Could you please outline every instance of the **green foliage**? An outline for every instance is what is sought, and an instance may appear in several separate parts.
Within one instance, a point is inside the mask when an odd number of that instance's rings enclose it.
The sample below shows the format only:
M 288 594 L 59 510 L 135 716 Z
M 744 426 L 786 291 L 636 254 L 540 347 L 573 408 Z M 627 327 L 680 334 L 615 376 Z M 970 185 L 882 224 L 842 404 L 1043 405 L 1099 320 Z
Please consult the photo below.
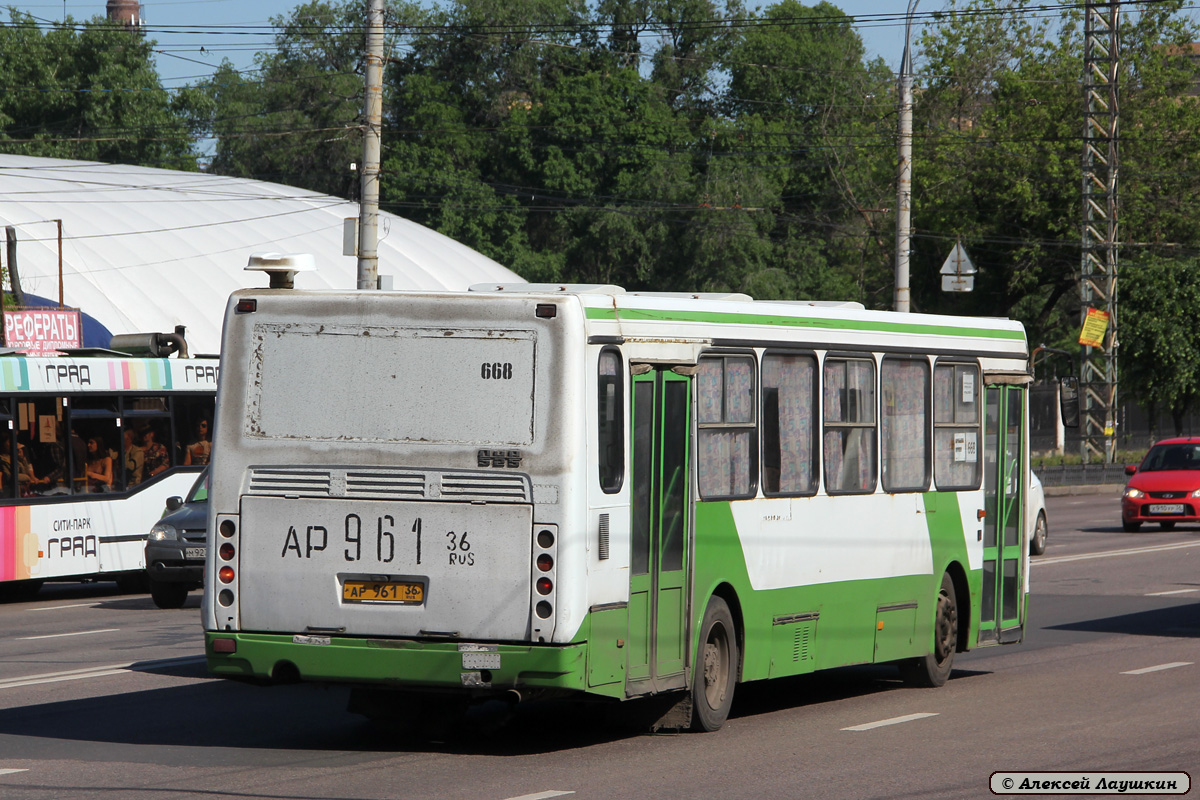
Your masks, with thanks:
M 1200 329 L 1194 323 L 1194 310 L 1200 307 L 1200 259 L 1173 259 L 1144 255 L 1123 269 L 1121 287 L 1123 318 L 1133 322 L 1123 328 L 1121 347 L 1122 376 L 1132 395 L 1150 411 L 1153 419 L 1155 410 L 1169 411 L 1176 419 L 1176 433 L 1180 433 L 1182 417 L 1194 408 L 1200 396 Z
M 173 98 L 164 90 L 152 62 L 153 42 L 100 18 L 78 25 L 70 18 L 53 28 L 41 28 L 33 17 L 10 8 L 8 25 L 0 25 L 0 150 L 7 153 L 145 165 L 194 170 L 193 137 L 185 118 L 187 99 Z

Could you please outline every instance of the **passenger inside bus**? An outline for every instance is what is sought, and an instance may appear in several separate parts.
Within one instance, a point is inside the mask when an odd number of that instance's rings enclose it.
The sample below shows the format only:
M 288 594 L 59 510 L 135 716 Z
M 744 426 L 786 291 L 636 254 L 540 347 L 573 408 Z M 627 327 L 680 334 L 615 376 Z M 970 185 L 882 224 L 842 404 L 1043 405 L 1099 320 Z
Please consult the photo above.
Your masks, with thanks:
M 211 449 L 211 442 L 209 438 L 209 422 L 205 419 L 200 419 L 197 424 L 196 440 L 185 447 L 184 465 L 208 465 Z
M 110 491 L 113 479 L 112 459 L 106 446 L 99 437 L 92 437 L 87 442 L 87 457 L 85 474 L 87 491 L 93 493 Z
M 155 428 L 147 428 L 143 434 L 144 442 L 143 448 L 144 456 L 144 475 L 147 479 L 157 475 L 169 468 L 170 464 L 169 454 L 165 445 L 160 442 L 156 441 L 157 435 Z
M 35 494 L 35 487 L 48 483 L 48 479 L 39 479 L 36 475 L 34 468 L 28 454 L 28 449 L 24 443 L 18 442 L 17 478 L 21 496 L 29 496 Z
M 144 473 L 145 455 L 138 432 L 129 427 L 125 427 L 123 432 L 124 446 L 124 452 L 125 482 L 126 488 L 131 488 L 142 482 Z

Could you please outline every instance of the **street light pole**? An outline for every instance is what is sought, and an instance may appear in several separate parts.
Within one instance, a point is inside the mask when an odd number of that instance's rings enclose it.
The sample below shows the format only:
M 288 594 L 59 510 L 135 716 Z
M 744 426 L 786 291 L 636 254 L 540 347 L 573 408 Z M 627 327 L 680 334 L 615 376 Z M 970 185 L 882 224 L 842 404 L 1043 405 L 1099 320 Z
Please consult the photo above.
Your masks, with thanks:
M 909 284 L 911 237 L 911 183 L 913 82 L 910 46 L 912 17 L 920 0 L 909 0 L 905 31 L 905 42 L 899 76 L 899 140 L 896 253 L 895 262 L 895 311 L 906 313 L 910 311 L 910 295 Z

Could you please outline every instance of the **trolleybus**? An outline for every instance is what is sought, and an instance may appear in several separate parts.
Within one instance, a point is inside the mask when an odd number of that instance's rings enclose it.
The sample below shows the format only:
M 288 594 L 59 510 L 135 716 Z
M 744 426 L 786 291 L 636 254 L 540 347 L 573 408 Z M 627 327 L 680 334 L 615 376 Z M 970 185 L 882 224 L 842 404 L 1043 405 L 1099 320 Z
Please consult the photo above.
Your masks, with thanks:
M 167 497 L 184 494 L 203 466 L 188 466 L 186 449 L 201 420 L 213 419 L 219 363 L 214 356 L 192 358 L 140 357 L 114 350 L 80 349 L 53 356 L 28 356 L 8 351 L 0 355 L 0 595 L 31 596 L 45 581 L 115 579 L 127 589 L 142 587 L 145 573 L 144 547 L 148 531 L 163 512 Z M 148 341 L 181 342 L 180 334 L 144 334 Z M 164 344 L 164 352 L 187 352 Z
M 724 723 L 738 684 L 853 664 L 893 662 L 911 683 L 934 687 L 947 681 L 956 651 L 1021 641 L 1026 616 L 1028 559 L 1024 499 L 1028 480 L 1026 336 L 1017 321 L 868 311 L 860 305 L 754 301 L 750 297 L 626 292 L 614 286 L 483 285 L 461 293 L 243 290 L 231 296 L 225 320 L 203 617 L 209 670 L 225 678 L 295 680 L 350 685 L 352 705 L 390 707 L 433 694 L 534 696 L 565 692 L 621 700 L 674 692 L 671 726 L 713 731 Z

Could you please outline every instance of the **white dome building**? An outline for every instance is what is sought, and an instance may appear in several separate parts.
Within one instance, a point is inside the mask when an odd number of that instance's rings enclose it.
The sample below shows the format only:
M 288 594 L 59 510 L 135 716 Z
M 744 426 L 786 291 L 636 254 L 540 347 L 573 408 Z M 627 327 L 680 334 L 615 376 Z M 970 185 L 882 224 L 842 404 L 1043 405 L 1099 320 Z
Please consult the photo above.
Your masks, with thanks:
M 353 289 L 357 284 L 357 258 L 343 255 L 343 219 L 358 216 L 358 204 L 297 188 L 253 180 L 151 168 L 0 154 L 0 226 L 16 228 L 18 273 L 23 292 L 58 302 L 60 295 L 60 261 L 57 220 L 62 220 L 61 295 L 64 306 L 79 309 L 113 333 L 170 332 L 182 324 L 191 353 L 218 353 L 225 302 L 235 289 L 267 285 L 267 275 L 245 270 L 250 255 L 257 252 L 310 253 L 318 269 L 297 275 L 298 289 Z M 395 289 L 466 289 L 471 283 L 520 282 L 521 278 L 491 259 L 424 226 L 385 212 L 379 212 L 379 275 Z M 8 267 L 6 251 L 0 243 L 0 260 Z M 107 342 L 87 341 L 88 346 L 107 346 Z

